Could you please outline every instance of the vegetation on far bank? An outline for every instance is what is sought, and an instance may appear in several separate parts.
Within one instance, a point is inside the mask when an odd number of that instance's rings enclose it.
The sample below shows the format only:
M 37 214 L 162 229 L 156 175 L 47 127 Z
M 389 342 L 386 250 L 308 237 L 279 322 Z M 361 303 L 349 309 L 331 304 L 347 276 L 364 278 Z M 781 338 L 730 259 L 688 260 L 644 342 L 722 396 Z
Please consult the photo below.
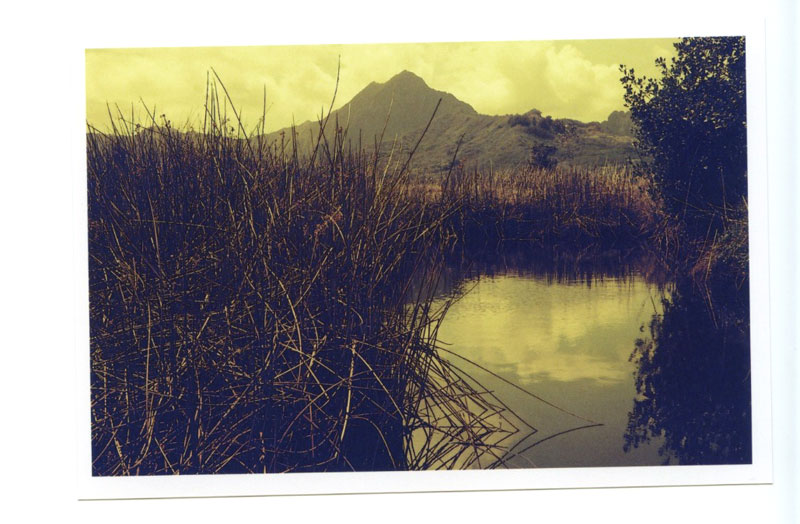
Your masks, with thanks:
M 660 78 L 637 77 L 633 69 L 621 67 L 626 103 L 630 109 L 640 152 L 652 159 L 643 166 L 654 178 L 666 212 L 679 231 L 682 239 L 680 246 L 673 246 L 673 259 L 690 261 L 692 275 L 706 279 L 713 275 L 709 268 L 716 267 L 718 274 L 738 273 L 739 279 L 747 278 L 747 150 L 745 43 L 744 37 L 717 37 L 713 38 L 686 38 L 675 45 L 677 53 L 673 61 L 656 60 L 661 72 Z

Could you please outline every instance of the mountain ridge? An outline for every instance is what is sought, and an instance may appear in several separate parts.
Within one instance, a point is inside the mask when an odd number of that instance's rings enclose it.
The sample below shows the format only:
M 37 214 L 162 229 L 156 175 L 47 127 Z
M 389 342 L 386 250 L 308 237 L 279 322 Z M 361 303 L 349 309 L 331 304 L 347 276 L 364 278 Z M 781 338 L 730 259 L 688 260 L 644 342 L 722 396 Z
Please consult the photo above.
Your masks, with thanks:
M 383 136 L 382 149 L 398 148 L 405 153 L 409 153 L 430 121 L 430 126 L 414 156 L 413 167 L 420 171 L 437 172 L 446 170 L 451 162 L 457 144 L 461 143 L 458 156 L 461 162 L 481 168 L 518 167 L 532 162 L 534 148 L 551 147 L 551 157 L 563 165 L 590 166 L 625 162 L 635 154 L 633 147 L 633 128 L 628 112 L 613 111 L 606 121 L 585 123 L 570 119 L 555 119 L 534 108 L 523 114 L 499 115 L 484 115 L 450 93 L 433 89 L 421 77 L 410 71 L 404 70 L 383 83 L 371 82 L 344 105 L 329 115 L 325 131 L 326 140 L 331 140 L 337 128 L 345 132 L 351 145 L 373 149 L 378 137 Z M 321 123 L 308 121 L 294 127 L 300 151 L 309 151 L 314 147 Z M 292 127 L 266 134 L 268 140 L 279 144 L 282 137 L 292 136 Z

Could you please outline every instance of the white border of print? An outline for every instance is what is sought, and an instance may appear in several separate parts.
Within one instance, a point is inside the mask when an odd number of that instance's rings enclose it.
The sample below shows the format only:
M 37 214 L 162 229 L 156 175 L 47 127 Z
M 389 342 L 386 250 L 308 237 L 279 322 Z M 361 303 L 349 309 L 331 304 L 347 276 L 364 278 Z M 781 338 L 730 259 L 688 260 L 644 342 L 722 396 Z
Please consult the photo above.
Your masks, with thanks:
M 612 27 L 608 32 L 582 28 L 579 32 L 537 25 L 535 31 L 513 30 L 503 33 L 438 33 L 435 41 L 495 40 L 542 40 L 562 38 L 604 38 L 615 37 L 745 35 L 747 40 L 748 137 L 751 281 L 752 383 L 753 419 L 753 464 L 725 466 L 683 466 L 546 469 L 490 471 L 358 473 L 321 473 L 250 475 L 208 475 L 169 477 L 112 478 L 91 476 L 90 430 L 88 412 L 89 396 L 87 252 L 86 229 L 85 157 L 77 153 L 73 167 L 74 183 L 73 191 L 75 235 L 76 396 L 78 497 L 83 499 L 145 498 L 361 493 L 432 492 L 604 487 L 712 485 L 727 484 L 762 484 L 772 482 L 772 428 L 770 398 L 769 287 L 766 124 L 765 119 L 765 39 L 763 18 L 741 18 L 738 22 L 676 21 L 661 22 L 657 30 L 636 33 Z M 180 45 L 239 45 L 292 43 L 340 43 L 334 34 L 313 42 L 290 38 L 283 41 L 234 38 L 226 41 L 175 41 L 173 37 L 163 35 L 133 41 L 106 36 L 100 41 L 86 42 L 86 47 L 114 47 Z M 414 35 L 407 32 L 401 39 L 388 39 L 382 34 L 370 34 L 357 42 L 351 40 L 345 43 L 396 41 L 434 41 L 429 35 Z M 82 80 L 76 79 L 77 100 L 84 100 Z M 75 147 L 84 150 L 84 135 L 82 130 L 75 140 Z

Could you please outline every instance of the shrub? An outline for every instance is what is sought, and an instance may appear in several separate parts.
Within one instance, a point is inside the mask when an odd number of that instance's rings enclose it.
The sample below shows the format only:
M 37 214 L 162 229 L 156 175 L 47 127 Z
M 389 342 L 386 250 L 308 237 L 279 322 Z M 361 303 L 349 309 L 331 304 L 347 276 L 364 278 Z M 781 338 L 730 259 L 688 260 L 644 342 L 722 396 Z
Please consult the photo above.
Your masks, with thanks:
M 637 77 L 633 69 L 621 66 L 625 98 L 637 130 L 638 144 L 645 157 L 652 157 L 652 168 L 669 210 L 681 219 L 691 235 L 696 236 L 722 228 L 728 213 L 746 198 L 746 171 L 745 42 L 743 37 L 721 37 L 717 38 L 685 38 L 675 45 L 677 56 L 668 64 L 662 57 L 656 61 L 661 73 L 661 79 Z

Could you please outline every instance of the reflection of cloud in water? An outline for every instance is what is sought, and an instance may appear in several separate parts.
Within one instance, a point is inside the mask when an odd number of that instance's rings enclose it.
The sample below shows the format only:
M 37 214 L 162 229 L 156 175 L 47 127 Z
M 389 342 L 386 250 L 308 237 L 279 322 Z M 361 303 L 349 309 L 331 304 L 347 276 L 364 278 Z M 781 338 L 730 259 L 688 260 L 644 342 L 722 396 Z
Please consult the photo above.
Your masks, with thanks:
M 544 279 L 506 275 L 481 280 L 470 292 L 453 305 L 439 331 L 439 338 L 448 348 L 513 381 L 528 383 L 550 380 L 566 382 L 589 379 L 602 383 L 617 383 L 629 379 L 633 368 L 627 363 L 635 339 L 641 336 L 640 327 L 648 322 L 655 309 L 661 310 L 659 291 L 636 276 L 624 280 L 610 279 L 592 282 L 590 286 L 584 283 L 547 283 Z

